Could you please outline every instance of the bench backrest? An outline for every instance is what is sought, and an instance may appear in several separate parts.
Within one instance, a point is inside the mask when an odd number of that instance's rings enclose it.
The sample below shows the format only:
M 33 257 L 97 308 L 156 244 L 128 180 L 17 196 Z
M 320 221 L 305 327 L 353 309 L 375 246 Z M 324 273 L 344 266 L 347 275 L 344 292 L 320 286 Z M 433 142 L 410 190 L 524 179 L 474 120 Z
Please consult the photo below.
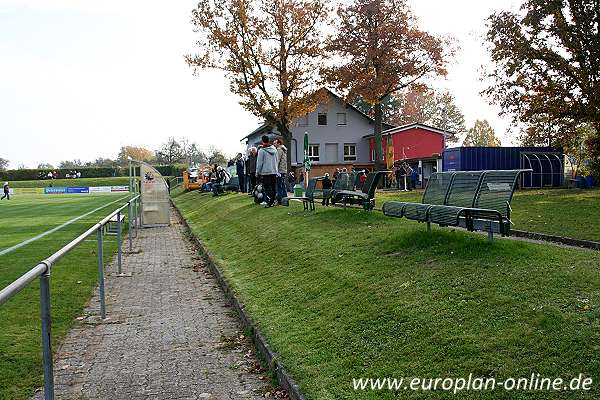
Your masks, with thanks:
M 460 171 L 454 173 L 454 177 L 447 196 L 445 204 L 450 206 L 463 207 L 469 208 L 474 207 L 481 181 L 485 171 Z
M 367 175 L 367 178 L 363 185 L 362 189 L 361 189 L 363 193 L 367 194 L 369 199 L 374 198 L 377 187 L 379 181 L 382 176 L 388 173 L 388 171 L 379 171 L 375 172 L 372 172 Z
M 318 181 L 322 180 L 323 177 L 314 177 L 309 179 L 305 193 L 305 197 L 312 199 L 319 191 L 323 192 L 322 191 L 321 189 L 317 190 L 316 188 L 317 184 Z
M 337 191 L 342 190 L 353 190 L 354 182 L 354 178 L 353 174 L 347 173 L 339 173 L 334 184 L 333 189 Z
M 431 175 L 428 181 L 426 189 L 423 195 L 422 202 L 423 204 L 441 205 L 445 204 L 446 198 L 455 173 L 453 172 L 438 172 Z
M 510 219 L 510 203 L 517 185 L 518 177 L 524 170 L 496 170 L 492 171 L 486 171 L 483 177 L 475 202 L 475 207 L 478 208 L 495 210 L 501 213 L 505 218 Z

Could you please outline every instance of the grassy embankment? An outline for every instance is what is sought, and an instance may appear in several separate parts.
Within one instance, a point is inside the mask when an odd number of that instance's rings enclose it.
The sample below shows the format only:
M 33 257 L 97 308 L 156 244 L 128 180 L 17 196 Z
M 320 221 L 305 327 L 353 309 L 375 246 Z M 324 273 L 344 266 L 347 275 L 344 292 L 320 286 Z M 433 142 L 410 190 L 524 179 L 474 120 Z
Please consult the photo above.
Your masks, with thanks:
M 490 244 L 483 235 L 437 228 L 429 235 L 418 223 L 355 210 L 317 208 L 317 212 L 303 212 L 300 205 L 267 209 L 255 206 L 246 195 L 234 194 L 215 198 L 193 192 L 177 195 L 174 200 L 189 222 L 195 234 L 202 239 L 221 267 L 234 289 L 309 399 L 382 399 L 403 398 L 520 399 L 581 398 L 594 399 L 600 397 L 600 284 L 600 253 L 511 240 L 498 240 Z M 353 391 L 351 379 L 363 377 L 466 377 L 471 373 L 476 377 L 528 377 L 534 372 L 546 377 L 570 378 L 582 373 L 595 379 L 590 392 L 462 392 L 458 395 L 438 392 Z

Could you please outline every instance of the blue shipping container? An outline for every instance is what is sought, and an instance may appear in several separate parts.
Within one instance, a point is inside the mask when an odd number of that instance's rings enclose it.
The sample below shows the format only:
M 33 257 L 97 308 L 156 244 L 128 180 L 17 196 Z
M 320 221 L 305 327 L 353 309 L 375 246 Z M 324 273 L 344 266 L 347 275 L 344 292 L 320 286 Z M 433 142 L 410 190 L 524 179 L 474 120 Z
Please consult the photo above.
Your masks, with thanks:
M 457 147 L 445 149 L 443 156 L 443 171 L 467 171 L 492 170 L 532 169 L 533 173 L 523 174 L 522 187 L 559 186 L 563 185 L 564 169 L 562 149 L 553 147 Z

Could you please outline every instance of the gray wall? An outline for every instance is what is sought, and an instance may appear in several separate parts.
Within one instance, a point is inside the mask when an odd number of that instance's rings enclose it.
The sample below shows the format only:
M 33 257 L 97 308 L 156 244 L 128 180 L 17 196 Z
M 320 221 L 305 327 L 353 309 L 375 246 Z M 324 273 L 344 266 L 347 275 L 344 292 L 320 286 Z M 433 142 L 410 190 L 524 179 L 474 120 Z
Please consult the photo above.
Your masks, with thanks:
M 347 164 L 358 163 L 370 163 L 369 146 L 368 140 L 362 136 L 372 133 L 374 124 L 369 119 L 352 108 L 346 106 L 342 100 L 330 94 L 330 101 L 326 104 L 320 105 L 315 111 L 308 114 L 308 124 L 304 126 L 305 118 L 300 118 L 291 125 L 293 135 L 292 146 L 288 153 L 291 157 L 292 165 L 303 161 L 303 143 L 305 131 L 309 136 L 309 144 L 319 144 L 320 161 L 313 164 L 344 164 L 344 143 L 351 143 L 356 145 L 356 161 L 348 161 Z M 327 113 L 327 125 L 318 125 L 318 113 Z M 337 113 L 346 113 L 346 125 L 337 125 Z M 248 144 L 252 145 L 260 141 L 261 133 L 248 138 Z M 337 145 L 337 161 L 334 156 L 328 158 L 335 146 L 331 145 Z

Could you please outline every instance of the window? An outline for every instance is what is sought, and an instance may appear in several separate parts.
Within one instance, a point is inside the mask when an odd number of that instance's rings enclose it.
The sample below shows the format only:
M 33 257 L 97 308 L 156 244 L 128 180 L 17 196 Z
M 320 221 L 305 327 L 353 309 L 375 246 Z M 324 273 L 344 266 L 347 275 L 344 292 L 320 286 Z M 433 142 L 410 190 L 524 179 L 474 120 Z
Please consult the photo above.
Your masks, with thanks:
M 327 113 L 318 113 L 318 125 L 327 125 Z
M 298 118 L 298 126 L 304 127 L 308 126 L 308 113 Z
M 310 144 L 308 148 L 308 155 L 310 160 L 314 162 L 319 162 L 320 157 L 319 156 L 319 145 L 317 144 Z
M 354 144 L 344 144 L 344 161 L 356 161 L 357 157 L 356 156 L 356 145 Z
M 342 125 L 346 125 L 346 113 L 337 113 L 337 124 L 338 126 Z

